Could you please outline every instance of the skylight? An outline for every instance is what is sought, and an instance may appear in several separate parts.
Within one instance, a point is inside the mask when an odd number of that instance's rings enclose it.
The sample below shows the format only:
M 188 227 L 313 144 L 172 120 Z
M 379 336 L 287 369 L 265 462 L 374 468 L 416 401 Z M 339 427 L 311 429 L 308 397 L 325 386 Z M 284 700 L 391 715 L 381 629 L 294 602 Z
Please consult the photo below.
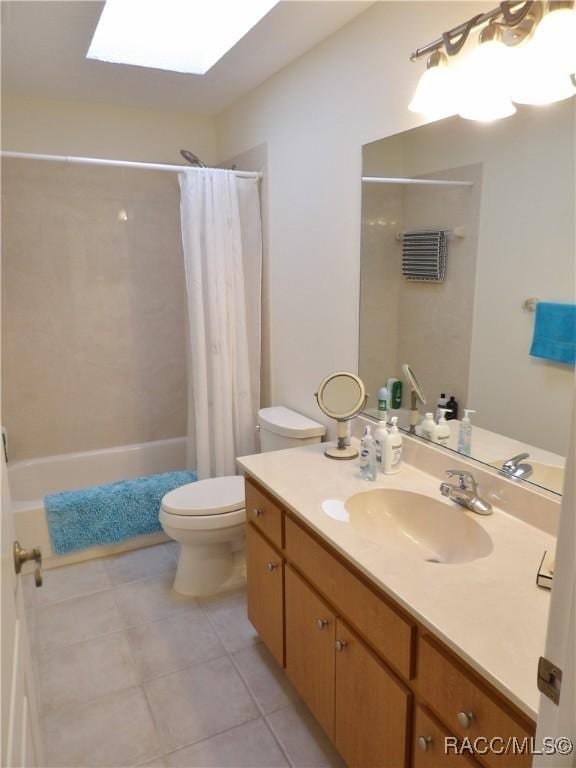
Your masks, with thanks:
M 194 74 L 204 74 L 277 4 L 278 0 L 107 0 L 87 54 L 86 58 Z

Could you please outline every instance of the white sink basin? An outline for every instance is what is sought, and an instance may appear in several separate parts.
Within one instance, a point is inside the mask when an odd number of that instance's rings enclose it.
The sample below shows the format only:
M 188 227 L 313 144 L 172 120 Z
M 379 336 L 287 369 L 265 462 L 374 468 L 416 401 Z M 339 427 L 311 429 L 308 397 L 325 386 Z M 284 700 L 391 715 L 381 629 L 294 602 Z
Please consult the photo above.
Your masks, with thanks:
M 534 461 L 529 458 L 523 461 L 530 464 L 533 469 L 533 473 L 525 479 L 531 482 L 549 489 L 558 493 L 562 493 L 564 476 L 564 467 L 560 466 L 550 465 Z M 501 469 L 506 459 L 491 461 L 491 466 Z
M 397 548 L 401 548 L 427 561 L 447 564 L 468 562 L 489 555 L 492 550 L 492 540 L 483 528 L 461 507 L 449 505 L 433 498 L 414 492 L 389 489 L 377 489 L 352 495 L 345 503 L 351 525 L 361 535 L 372 541 L 384 541 Z

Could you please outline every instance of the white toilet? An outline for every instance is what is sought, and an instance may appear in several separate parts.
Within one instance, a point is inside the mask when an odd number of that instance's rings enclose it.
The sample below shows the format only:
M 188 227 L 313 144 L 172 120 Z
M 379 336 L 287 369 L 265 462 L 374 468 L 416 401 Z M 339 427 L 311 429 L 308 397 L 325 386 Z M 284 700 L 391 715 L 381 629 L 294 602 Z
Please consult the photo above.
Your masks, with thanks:
M 174 590 L 184 595 L 195 596 L 211 594 L 236 586 L 243 577 L 245 508 L 244 481 L 243 476 L 226 476 L 203 480 L 182 486 L 166 494 L 163 499 L 159 519 L 165 533 L 181 545 Z M 261 451 L 272 451 L 320 442 L 325 432 L 324 426 L 285 407 L 271 407 L 260 410 L 258 415 Z

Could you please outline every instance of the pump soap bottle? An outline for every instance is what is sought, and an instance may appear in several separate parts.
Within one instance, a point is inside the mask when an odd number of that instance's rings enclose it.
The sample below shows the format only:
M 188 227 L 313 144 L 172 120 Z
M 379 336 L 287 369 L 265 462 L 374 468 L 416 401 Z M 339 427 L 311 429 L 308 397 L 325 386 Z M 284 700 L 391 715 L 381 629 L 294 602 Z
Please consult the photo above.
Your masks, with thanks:
M 458 452 L 468 456 L 472 455 L 471 454 L 472 424 L 471 426 L 470 414 L 476 413 L 476 411 L 471 409 L 464 409 L 464 416 L 459 428 L 458 447 Z
M 446 420 L 446 416 L 448 412 L 448 408 L 439 408 L 440 418 L 437 426 L 436 435 L 435 441 L 442 445 L 447 445 L 450 437 L 451 433 L 450 427 Z
M 383 467 L 385 474 L 394 474 L 400 471 L 402 454 L 402 437 L 397 427 L 398 417 L 395 416 L 391 418 L 392 426 L 387 435 L 384 443 L 383 462 Z

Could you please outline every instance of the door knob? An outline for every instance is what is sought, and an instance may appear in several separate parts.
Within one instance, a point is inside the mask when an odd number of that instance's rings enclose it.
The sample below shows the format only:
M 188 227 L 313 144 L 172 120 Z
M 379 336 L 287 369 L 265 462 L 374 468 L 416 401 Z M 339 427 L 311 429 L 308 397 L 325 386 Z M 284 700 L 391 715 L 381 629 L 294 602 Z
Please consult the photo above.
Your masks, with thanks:
M 421 751 L 427 751 L 432 741 L 432 737 L 428 736 L 419 736 L 417 739 L 417 744 Z
M 272 573 L 273 572 L 278 568 L 278 564 L 277 563 L 269 562 L 267 565 L 267 567 L 268 571 Z
M 322 631 L 328 624 L 328 620 L 321 618 L 316 619 L 316 623 L 318 630 Z
M 42 553 L 40 547 L 36 547 L 30 550 L 22 548 L 19 542 L 15 541 L 13 545 L 13 553 L 15 570 L 16 574 L 20 574 L 25 563 L 33 561 L 36 563 L 35 576 L 35 583 L 36 587 L 41 587 L 43 582 L 41 569 L 42 563 Z
M 464 728 L 468 729 L 472 724 L 475 718 L 474 712 L 461 711 L 457 713 L 457 719 L 459 724 Z
M 347 641 L 343 640 L 336 640 L 335 646 L 336 650 L 336 651 L 340 652 L 344 651 L 344 650 L 348 644 Z

